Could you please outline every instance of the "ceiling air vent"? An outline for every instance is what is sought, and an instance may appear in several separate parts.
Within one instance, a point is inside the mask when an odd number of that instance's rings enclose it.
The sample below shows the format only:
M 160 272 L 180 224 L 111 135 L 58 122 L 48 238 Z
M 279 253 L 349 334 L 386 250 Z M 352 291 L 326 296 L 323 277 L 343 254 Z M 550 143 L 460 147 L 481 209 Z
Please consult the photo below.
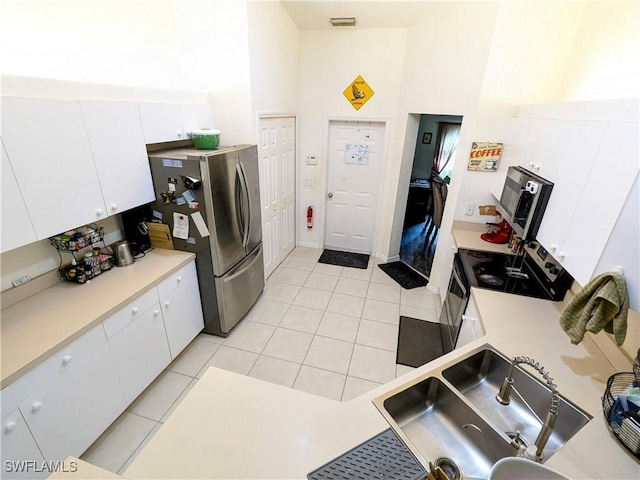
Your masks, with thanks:
M 331 25 L 335 27 L 351 27 L 356 26 L 356 21 L 355 17 L 331 17 L 330 20 Z

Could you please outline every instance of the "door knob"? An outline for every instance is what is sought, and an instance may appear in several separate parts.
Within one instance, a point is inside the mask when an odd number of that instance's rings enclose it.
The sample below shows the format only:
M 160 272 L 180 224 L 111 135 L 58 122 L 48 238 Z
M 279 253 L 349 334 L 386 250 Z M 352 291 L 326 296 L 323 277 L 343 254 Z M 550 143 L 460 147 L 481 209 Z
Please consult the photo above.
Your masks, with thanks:
M 332 198 L 333 197 L 333 193 L 331 192 L 329 192 L 328 195 L 329 198 Z

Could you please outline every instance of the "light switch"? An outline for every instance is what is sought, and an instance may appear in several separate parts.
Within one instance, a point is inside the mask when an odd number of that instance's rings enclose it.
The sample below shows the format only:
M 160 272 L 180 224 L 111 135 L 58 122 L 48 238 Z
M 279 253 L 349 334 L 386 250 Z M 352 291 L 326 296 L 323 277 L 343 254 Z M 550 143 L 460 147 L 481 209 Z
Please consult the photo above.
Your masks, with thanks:
M 306 186 L 312 186 L 314 185 L 314 181 L 313 177 L 307 177 L 303 179 L 303 185 Z
M 305 163 L 308 165 L 316 165 L 318 164 L 318 160 L 316 156 L 307 156 L 305 160 Z

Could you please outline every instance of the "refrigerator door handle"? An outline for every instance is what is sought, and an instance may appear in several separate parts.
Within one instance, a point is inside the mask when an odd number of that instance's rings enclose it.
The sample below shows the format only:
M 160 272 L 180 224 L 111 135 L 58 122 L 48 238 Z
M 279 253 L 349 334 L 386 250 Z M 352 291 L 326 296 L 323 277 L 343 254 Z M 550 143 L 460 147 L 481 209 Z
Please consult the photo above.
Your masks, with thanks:
M 246 247 L 249 242 L 249 221 L 251 218 L 249 210 L 249 193 L 247 187 L 247 180 L 245 176 L 244 171 L 242 168 L 242 164 L 238 163 L 236 165 L 236 177 L 240 186 L 241 197 L 239 202 L 240 206 L 240 211 L 236 213 L 236 219 L 240 221 L 239 229 L 242 236 L 242 246 Z

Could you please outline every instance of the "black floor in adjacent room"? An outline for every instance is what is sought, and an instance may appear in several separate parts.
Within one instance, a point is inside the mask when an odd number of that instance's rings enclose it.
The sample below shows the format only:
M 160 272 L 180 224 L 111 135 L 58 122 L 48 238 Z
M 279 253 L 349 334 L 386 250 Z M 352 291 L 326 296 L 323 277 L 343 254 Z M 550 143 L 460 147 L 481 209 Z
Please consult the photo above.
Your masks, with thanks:
M 425 222 L 413 225 L 406 225 L 403 231 L 400 249 L 400 259 L 429 278 L 431 270 L 438 239 L 438 233 L 432 234 L 432 241 L 429 245 L 429 239 L 425 239 L 428 228 L 425 229 Z

